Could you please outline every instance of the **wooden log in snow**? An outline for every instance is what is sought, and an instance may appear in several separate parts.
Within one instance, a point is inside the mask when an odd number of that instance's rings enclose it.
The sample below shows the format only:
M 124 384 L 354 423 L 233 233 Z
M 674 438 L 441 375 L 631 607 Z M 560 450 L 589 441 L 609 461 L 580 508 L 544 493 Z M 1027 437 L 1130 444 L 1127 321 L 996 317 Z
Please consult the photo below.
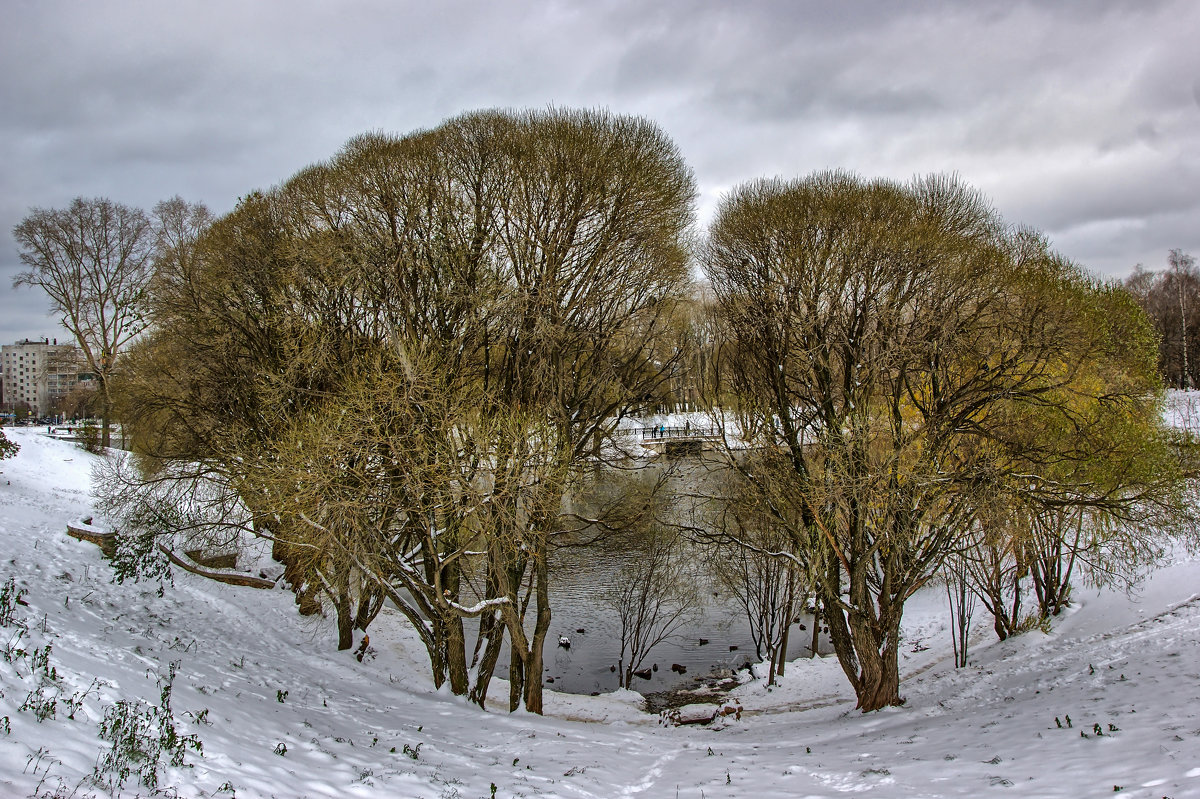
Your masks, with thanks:
M 90 542 L 100 547 L 104 556 L 111 559 L 115 553 L 116 545 L 116 532 L 107 531 L 91 526 L 92 517 L 87 517 L 76 522 L 68 523 L 66 527 L 67 534 L 75 539 Z
M 186 571 L 223 583 L 240 586 L 264 589 L 275 588 L 275 582 L 265 579 L 246 575 L 214 572 L 199 568 L 188 563 L 159 543 L 158 547 L 173 563 Z
M 237 553 L 205 554 L 204 550 L 198 549 L 193 550 L 185 550 L 184 554 L 196 564 L 201 567 L 212 569 L 231 569 L 236 568 Z
M 158 543 L 159 550 L 163 552 L 171 562 L 189 572 L 223 583 L 240 586 L 264 589 L 275 588 L 275 581 L 246 575 L 215 572 L 197 567 L 180 558 L 162 545 Z M 79 521 L 67 524 L 68 535 L 79 540 L 90 542 L 100 547 L 105 557 L 112 559 L 116 548 L 116 532 L 106 531 L 91 525 L 92 517 L 87 517 Z

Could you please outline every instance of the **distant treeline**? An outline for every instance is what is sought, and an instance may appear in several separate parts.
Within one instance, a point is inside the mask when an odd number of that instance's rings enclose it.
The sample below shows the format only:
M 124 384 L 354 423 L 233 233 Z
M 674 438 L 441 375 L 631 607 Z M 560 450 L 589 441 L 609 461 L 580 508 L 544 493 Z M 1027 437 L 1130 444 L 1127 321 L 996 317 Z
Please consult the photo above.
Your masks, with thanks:
M 1186 389 L 1200 387 L 1200 282 L 1200 277 L 1194 257 L 1180 249 L 1173 249 L 1169 252 L 1167 269 L 1160 271 L 1149 271 L 1139 264 L 1124 285 L 1135 297 L 1152 321 L 1159 335 L 1159 367 L 1168 386 Z

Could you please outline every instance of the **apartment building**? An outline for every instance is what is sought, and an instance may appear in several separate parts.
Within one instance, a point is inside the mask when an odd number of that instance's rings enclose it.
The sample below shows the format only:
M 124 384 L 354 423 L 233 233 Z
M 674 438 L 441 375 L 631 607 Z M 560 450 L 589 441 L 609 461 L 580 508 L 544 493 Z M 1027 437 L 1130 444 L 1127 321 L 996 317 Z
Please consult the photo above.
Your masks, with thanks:
M 71 344 L 58 344 L 56 339 L 44 339 L 38 340 L 24 339 L 13 344 L 0 346 L 0 370 L 3 385 L 1 402 L 6 412 L 24 406 L 38 416 L 52 415 L 55 402 L 66 394 L 82 380 L 88 378 L 80 349 Z

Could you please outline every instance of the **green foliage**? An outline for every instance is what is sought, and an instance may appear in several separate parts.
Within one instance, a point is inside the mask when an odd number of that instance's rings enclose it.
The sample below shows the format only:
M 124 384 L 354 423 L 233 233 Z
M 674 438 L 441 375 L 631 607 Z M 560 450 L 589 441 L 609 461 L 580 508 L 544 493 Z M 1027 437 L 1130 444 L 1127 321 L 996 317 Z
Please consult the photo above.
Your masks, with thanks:
M 0 429 L 0 460 L 15 456 L 20 449 L 19 445 L 7 439 L 3 431 Z
M 52 645 L 47 644 L 29 649 L 25 643 L 28 627 L 22 622 L 9 622 L 16 630 L 0 649 L 0 658 L 12 665 L 17 675 L 34 684 L 17 711 L 31 713 L 39 723 L 56 716 L 58 703 L 62 692 L 57 668 L 50 663 Z M 22 667 L 27 670 L 27 674 L 21 675 Z
M 84 691 L 75 692 L 70 698 L 62 698 L 59 700 L 64 706 L 67 712 L 67 718 L 73 720 L 76 714 L 83 705 L 89 694 L 96 692 L 101 684 L 100 679 L 94 678 L 91 683 Z
M 1050 617 L 1039 613 L 1029 613 L 1020 619 L 1013 629 L 1013 634 L 1020 634 L 1036 630 L 1048 635 L 1052 632 L 1052 625 Z
M 120 455 L 100 460 L 93 469 L 93 490 L 98 499 L 97 510 L 111 520 L 116 531 L 112 565 L 115 583 L 157 581 L 160 596 L 171 579 L 170 561 L 159 543 L 172 544 L 174 533 L 181 532 L 198 545 L 212 543 L 221 546 L 229 544 L 228 531 L 230 527 L 240 529 L 246 518 L 245 510 L 231 490 L 224 489 L 189 468 L 177 469 L 178 480 L 165 479 L 144 480 L 143 464 L 137 458 Z
M 52 695 L 47 692 L 48 685 L 40 684 L 31 690 L 18 710 L 30 712 L 39 723 L 56 716 L 58 698 L 57 693 Z
M 105 450 L 103 443 L 101 429 L 94 419 L 86 419 L 79 428 L 79 446 L 86 451 L 93 454 L 103 454 Z
M 14 577 L 10 578 L 0 589 L 0 625 L 14 630 L 0 648 L 0 658 L 13 666 L 13 672 L 34 684 L 17 711 L 31 713 L 39 723 L 47 719 L 55 717 L 61 689 L 57 669 L 49 662 L 53 645 L 47 644 L 30 648 L 26 641 L 29 630 L 27 623 L 17 615 L 17 608 L 25 604 L 23 598 L 25 591 L 17 587 Z M 21 675 L 22 667 L 27 670 L 27 674 Z
M 930 177 L 903 184 L 826 172 L 798 181 L 758 181 L 735 189 L 719 207 L 702 260 L 730 333 L 725 362 L 744 430 L 764 445 L 731 464 L 813 561 L 836 567 L 819 569 L 823 605 L 829 610 L 835 649 L 865 709 L 900 702 L 895 662 L 902 603 L 990 516 L 1006 522 L 1007 551 L 1031 569 L 1041 611 L 1054 614 L 1067 602 L 1072 575 L 1086 569 L 1094 581 L 1129 581 L 1162 551 L 1162 529 L 1179 516 L 1182 481 L 1161 429 L 1161 386 L 1154 367 L 1154 331 L 1126 293 L 1099 281 L 1054 252 L 1043 235 L 1005 224 L 983 198 L 952 178 Z
M 27 592 L 22 588 L 18 587 L 14 578 L 10 577 L 0 588 L 0 627 L 19 627 L 24 628 L 24 622 L 17 617 L 17 607 L 24 604 L 23 598 Z
M 183 766 L 187 750 L 203 755 L 202 743 L 195 734 L 183 734 L 177 729 L 171 704 L 173 681 L 179 663 L 172 662 L 165 679 L 159 679 L 160 701 L 156 706 L 139 701 L 120 700 L 106 710 L 100 729 L 100 738 L 109 743 L 111 748 L 100 757 L 94 770 L 93 781 L 98 786 L 117 793 L 132 776 L 143 787 L 157 789 L 163 757 L 171 767 Z
M 158 581 L 158 595 L 162 597 L 166 585 L 172 582 L 170 562 L 157 546 L 160 531 L 153 527 L 134 527 L 116 532 L 116 546 L 111 562 L 114 583 L 121 584 L 128 580 L 132 582 L 151 581 Z
M 43 675 L 47 681 L 53 682 L 57 682 L 58 676 L 56 668 L 50 664 L 50 655 L 53 648 L 49 643 L 45 645 L 34 649 L 29 654 L 27 660 L 31 673 Z

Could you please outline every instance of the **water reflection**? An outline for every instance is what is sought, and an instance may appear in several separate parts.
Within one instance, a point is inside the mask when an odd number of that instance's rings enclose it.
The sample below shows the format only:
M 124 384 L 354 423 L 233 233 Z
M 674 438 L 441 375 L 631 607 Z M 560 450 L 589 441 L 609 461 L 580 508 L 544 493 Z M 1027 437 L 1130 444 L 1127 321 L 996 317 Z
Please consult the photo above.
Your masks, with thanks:
M 572 545 L 554 549 L 551 558 L 551 604 L 553 619 L 546 646 L 546 683 L 551 689 L 573 693 L 607 692 L 617 688 L 620 651 L 620 618 L 605 596 L 625 567 L 642 555 L 637 531 L 622 533 L 594 526 L 581 529 Z M 644 693 L 688 686 L 696 679 L 720 669 L 734 669 L 757 658 L 746 615 L 736 598 L 716 584 L 706 566 L 712 550 L 692 542 L 683 542 L 701 599 L 700 618 L 683 628 L 677 636 L 656 646 L 642 665 L 651 672 L 648 679 L 635 677 L 631 687 Z M 589 486 L 575 498 L 572 511 L 588 519 L 616 508 L 630 513 L 657 483 L 665 496 L 679 496 L 716 491 L 725 477 L 719 465 L 700 456 L 690 456 L 667 463 L 655 463 L 638 470 L 598 470 Z M 788 659 L 809 656 L 812 642 L 812 619 L 804 615 L 790 633 Z M 680 512 L 678 507 L 657 506 L 659 518 Z M 818 646 L 822 652 L 828 652 L 828 639 L 822 634 Z M 497 676 L 504 676 L 507 652 L 501 658 Z M 559 645 L 560 637 L 569 640 L 569 647 Z M 673 671 L 672 666 L 683 667 L 685 675 Z

